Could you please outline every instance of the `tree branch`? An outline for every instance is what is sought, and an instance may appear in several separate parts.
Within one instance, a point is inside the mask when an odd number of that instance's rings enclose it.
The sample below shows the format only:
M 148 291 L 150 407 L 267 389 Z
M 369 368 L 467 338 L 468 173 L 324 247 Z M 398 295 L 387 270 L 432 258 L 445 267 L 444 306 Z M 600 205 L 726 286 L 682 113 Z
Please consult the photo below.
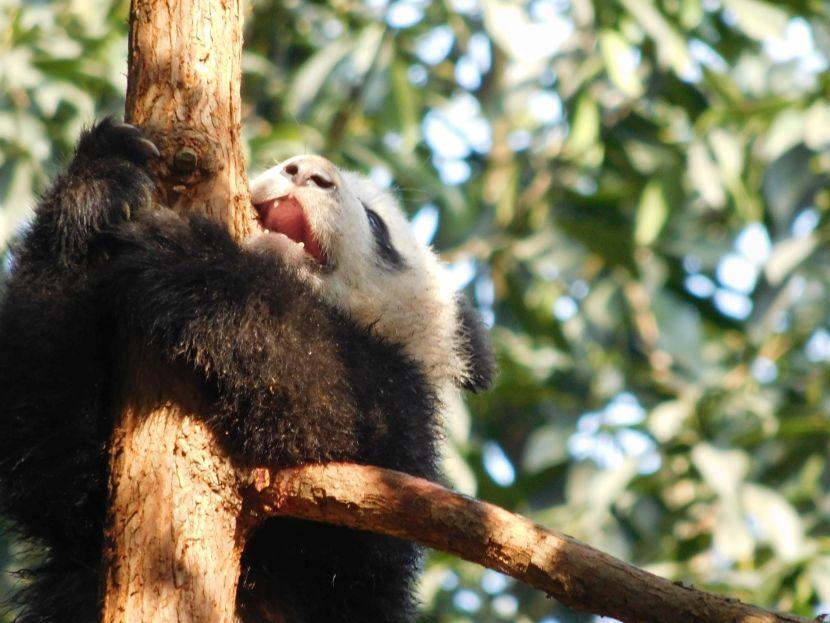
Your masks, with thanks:
M 633 623 L 806 623 L 810 619 L 769 611 L 670 581 L 623 562 L 563 534 L 556 533 L 499 507 L 464 496 L 422 479 L 376 467 L 345 464 L 309 465 L 275 472 L 263 469 L 254 470 L 253 482 L 244 498 L 249 531 L 267 516 L 287 516 L 325 522 L 381 533 L 419 543 L 505 573 L 545 592 L 567 606 Z

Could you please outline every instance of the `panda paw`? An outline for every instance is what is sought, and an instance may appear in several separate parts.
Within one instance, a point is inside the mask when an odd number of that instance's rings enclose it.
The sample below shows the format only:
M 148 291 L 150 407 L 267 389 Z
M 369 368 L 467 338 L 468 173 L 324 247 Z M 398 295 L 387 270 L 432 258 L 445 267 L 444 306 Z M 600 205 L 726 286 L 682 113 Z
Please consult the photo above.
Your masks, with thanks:
M 112 117 L 106 117 L 94 125 L 82 135 L 76 154 L 76 160 L 88 162 L 116 159 L 122 159 L 143 167 L 151 160 L 159 157 L 160 153 L 155 144 L 144 136 L 141 130 L 136 126 L 116 120 Z

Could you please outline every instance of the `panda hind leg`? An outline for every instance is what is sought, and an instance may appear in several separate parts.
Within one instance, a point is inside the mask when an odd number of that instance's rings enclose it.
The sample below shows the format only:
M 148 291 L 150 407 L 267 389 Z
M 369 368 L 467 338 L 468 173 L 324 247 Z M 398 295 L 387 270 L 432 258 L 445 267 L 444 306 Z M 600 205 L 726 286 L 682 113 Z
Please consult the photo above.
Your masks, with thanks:
M 286 621 L 302 623 L 412 623 L 415 619 L 416 605 L 413 593 L 420 562 L 420 550 L 412 543 L 366 532 L 289 518 L 271 518 L 255 533 L 243 556 L 243 569 L 237 601 L 243 623 L 276 623 Z

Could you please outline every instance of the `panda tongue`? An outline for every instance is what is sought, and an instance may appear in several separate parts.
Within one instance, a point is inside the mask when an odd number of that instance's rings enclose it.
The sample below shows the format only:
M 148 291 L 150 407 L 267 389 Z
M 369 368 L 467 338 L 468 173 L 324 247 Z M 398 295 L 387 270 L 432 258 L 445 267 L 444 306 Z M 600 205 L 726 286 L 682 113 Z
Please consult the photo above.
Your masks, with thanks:
M 292 197 L 285 197 L 280 199 L 272 200 L 255 206 L 259 214 L 262 225 L 268 230 L 281 233 L 297 243 L 303 243 L 306 252 L 312 256 L 319 264 L 326 264 L 325 254 L 314 236 L 308 222 L 304 211 L 300 203 Z

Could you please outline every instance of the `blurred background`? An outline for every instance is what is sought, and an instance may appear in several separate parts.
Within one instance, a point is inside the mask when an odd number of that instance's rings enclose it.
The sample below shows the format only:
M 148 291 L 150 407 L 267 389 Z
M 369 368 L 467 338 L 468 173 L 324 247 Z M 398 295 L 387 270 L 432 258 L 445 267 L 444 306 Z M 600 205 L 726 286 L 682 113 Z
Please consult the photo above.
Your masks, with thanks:
M 265 2 L 248 2 L 244 67 L 244 122 L 252 172 L 298 152 L 318 152 L 395 190 L 420 234 L 446 257 L 454 284 L 471 296 L 492 328 L 502 370 L 496 390 L 448 409 L 446 473 L 455 488 L 506 507 L 669 578 L 766 606 L 812 615 L 830 610 L 830 398 L 830 268 L 827 177 L 830 170 L 830 4 L 817 0 L 532 0 Z M 0 238 L 4 247 L 23 227 L 38 193 L 66 160 L 82 126 L 103 113 L 123 114 L 128 3 L 122 0 L 0 1 Z M 423 622 L 594 622 L 507 578 L 442 554 L 431 554 L 422 585 Z M 9 538 L 0 542 L 0 567 L 10 569 L 29 551 Z M 0 594 L 17 580 L 4 573 Z

